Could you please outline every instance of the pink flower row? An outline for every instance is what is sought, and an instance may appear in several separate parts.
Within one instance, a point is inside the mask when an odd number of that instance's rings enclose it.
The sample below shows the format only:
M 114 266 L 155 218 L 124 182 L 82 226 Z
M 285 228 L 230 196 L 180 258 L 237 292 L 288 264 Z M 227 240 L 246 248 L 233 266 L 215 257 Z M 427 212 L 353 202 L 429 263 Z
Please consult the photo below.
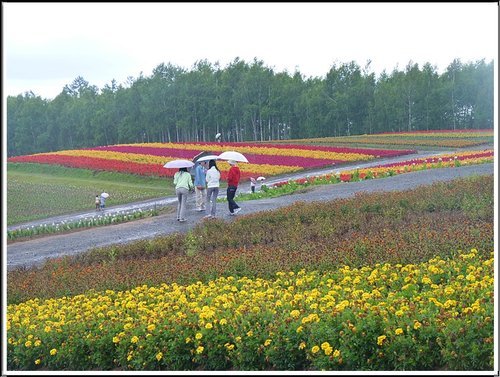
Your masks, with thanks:
M 226 142 L 228 143 L 221 143 L 220 146 L 229 146 L 237 148 L 240 147 L 274 148 L 285 149 L 297 149 L 329 152 L 342 153 L 353 153 L 369 155 L 377 157 L 390 157 L 415 153 L 418 151 L 412 150 L 388 150 L 372 149 L 358 148 L 338 147 L 316 146 L 311 145 L 283 144 L 257 143 Z M 213 142 L 198 142 L 194 143 L 185 143 L 188 144 L 197 144 L 201 146 L 206 145 L 213 145 Z
M 339 160 L 329 160 L 295 156 L 280 156 L 253 154 L 244 153 L 250 163 L 255 164 L 264 164 L 290 166 L 297 166 L 305 168 L 311 168 L 324 166 L 330 164 L 337 164 L 345 161 Z M 125 153 L 145 154 L 157 156 L 170 157 L 174 156 L 180 159 L 186 159 L 190 160 L 203 150 L 195 150 L 163 148 L 136 146 L 119 146 L 107 146 L 91 148 L 87 148 L 86 150 L 90 150 L 111 151 Z

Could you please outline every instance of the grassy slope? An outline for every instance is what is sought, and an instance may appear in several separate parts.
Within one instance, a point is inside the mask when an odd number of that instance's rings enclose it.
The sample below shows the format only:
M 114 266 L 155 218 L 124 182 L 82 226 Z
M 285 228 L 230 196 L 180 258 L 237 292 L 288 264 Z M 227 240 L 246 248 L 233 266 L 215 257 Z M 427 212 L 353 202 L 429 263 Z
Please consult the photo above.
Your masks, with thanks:
M 109 192 L 110 196 L 107 202 L 108 206 L 173 195 L 173 186 L 170 178 L 144 177 L 124 174 L 105 172 L 97 172 L 85 169 L 75 169 L 39 164 L 18 164 L 8 163 L 7 170 L 7 221 L 8 225 L 74 212 L 93 209 L 95 196 L 103 191 Z

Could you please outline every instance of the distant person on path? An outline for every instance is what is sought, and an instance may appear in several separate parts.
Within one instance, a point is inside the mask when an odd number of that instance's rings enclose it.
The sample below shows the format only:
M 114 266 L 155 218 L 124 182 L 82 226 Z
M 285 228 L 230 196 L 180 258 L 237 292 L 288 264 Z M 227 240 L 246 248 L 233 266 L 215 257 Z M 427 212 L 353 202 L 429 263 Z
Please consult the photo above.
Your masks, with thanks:
M 105 205 L 106 197 L 107 197 L 104 192 L 100 195 L 100 207 L 101 211 L 105 209 Z
M 96 211 L 99 211 L 100 209 L 100 200 L 99 195 L 96 195 L 95 200 L 95 207 Z
M 251 192 L 254 193 L 255 193 L 255 190 L 256 182 L 255 178 L 251 177 L 250 178 L 250 182 Z
M 207 188 L 206 187 L 206 170 L 205 172 L 206 161 L 196 162 L 195 173 L 195 177 L 194 181 L 195 191 L 196 211 L 205 211 L 206 209 Z
M 188 193 L 194 189 L 194 186 L 192 181 L 191 174 L 187 170 L 187 168 L 180 168 L 178 172 L 175 173 L 173 182 L 175 186 L 175 189 L 178 200 L 177 211 L 177 221 L 186 222 L 185 215 L 186 204 Z
M 216 160 L 209 160 L 209 168 L 206 174 L 207 192 L 207 205 L 210 206 L 210 213 L 203 218 L 215 218 L 216 210 L 216 204 L 219 191 L 220 181 L 220 172 L 216 164 Z
M 227 198 L 229 209 L 230 215 L 235 216 L 241 209 L 238 204 L 234 200 L 234 199 L 241 175 L 239 167 L 237 165 L 236 161 L 232 160 L 227 161 L 231 166 L 229 170 L 227 180 L 228 184 L 227 191 Z

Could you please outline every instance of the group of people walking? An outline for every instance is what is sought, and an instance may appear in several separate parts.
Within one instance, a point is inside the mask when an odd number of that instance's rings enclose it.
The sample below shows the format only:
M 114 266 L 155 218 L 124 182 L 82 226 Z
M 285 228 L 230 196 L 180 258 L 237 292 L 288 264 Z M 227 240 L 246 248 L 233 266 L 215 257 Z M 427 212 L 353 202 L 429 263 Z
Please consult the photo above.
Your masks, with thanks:
M 195 210 L 199 212 L 209 209 L 209 213 L 204 218 L 215 218 L 217 199 L 219 192 L 221 175 L 215 160 L 209 160 L 207 169 L 207 161 L 196 162 L 194 173 L 194 183 L 187 168 L 181 168 L 175 173 L 173 181 L 178 201 L 177 210 L 177 221 L 181 222 L 185 222 L 186 203 L 189 192 L 194 190 L 196 206 Z M 228 161 L 231 166 L 228 173 L 227 182 L 227 198 L 229 210 L 229 214 L 233 216 L 237 214 L 241 209 L 234 199 L 241 175 L 239 168 L 235 160 Z

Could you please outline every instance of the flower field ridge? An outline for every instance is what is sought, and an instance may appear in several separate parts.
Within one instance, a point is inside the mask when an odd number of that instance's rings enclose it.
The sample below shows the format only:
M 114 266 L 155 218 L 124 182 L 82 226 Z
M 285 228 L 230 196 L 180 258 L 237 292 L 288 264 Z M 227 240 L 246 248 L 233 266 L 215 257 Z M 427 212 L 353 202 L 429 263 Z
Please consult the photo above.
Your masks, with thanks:
M 8 162 L 55 164 L 70 167 L 119 172 L 142 175 L 167 176 L 173 176 L 176 170 L 162 168 L 166 162 L 176 159 L 191 159 L 202 151 L 217 153 L 233 149 L 245 154 L 249 160 L 248 164 L 240 164 L 243 179 L 258 175 L 272 176 L 306 169 L 338 164 L 351 161 L 362 161 L 377 158 L 412 153 L 416 152 L 411 150 L 405 150 L 399 151 L 349 148 L 314 147 L 283 145 L 269 145 L 245 143 L 143 143 L 141 144 L 127 144 L 43 153 L 8 158 Z M 219 161 L 222 179 L 226 179 L 230 164 L 224 161 Z

